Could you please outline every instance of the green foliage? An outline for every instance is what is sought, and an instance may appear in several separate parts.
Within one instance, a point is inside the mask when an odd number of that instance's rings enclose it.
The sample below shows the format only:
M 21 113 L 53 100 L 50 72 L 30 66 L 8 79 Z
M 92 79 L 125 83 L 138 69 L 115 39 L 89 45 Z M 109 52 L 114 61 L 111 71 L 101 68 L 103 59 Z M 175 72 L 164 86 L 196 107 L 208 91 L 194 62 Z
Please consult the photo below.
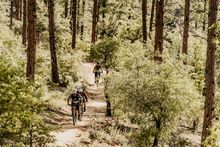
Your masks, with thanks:
M 28 144 L 29 140 L 29 133 L 32 132 L 33 134 L 33 142 L 36 142 L 38 144 L 44 144 L 51 141 L 51 136 L 49 135 L 50 129 L 47 125 L 44 124 L 43 120 L 39 115 L 42 111 L 44 106 L 42 101 L 35 97 L 35 93 L 37 90 L 35 86 L 27 81 L 24 77 L 23 71 L 23 67 L 19 64 L 15 66 L 7 59 L 0 55 L 0 115 L 0 141 L 1 145 L 13 143 L 19 143 Z
M 102 63 L 100 64 L 103 64 L 106 69 L 107 69 L 113 66 L 114 64 L 114 59 L 116 51 L 119 49 L 119 43 L 115 40 L 110 38 L 107 38 L 103 39 L 103 40 L 99 42 L 91 48 L 90 55 L 90 59 L 97 62 L 98 61 Z
M 106 80 L 107 87 L 106 88 L 107 93 L 110 97 L 113 107 L 116 116 L 120 116 L 124 113 L 128 116 L 135 116 L 137 122 L 141 127 L 145 128 L 146 132 L 140 132 L 146 139 L 145 146 L 148 146 L 148 139 L 151 145 L 153 137 L 157 137 L 161 143 L 167 140 L 171 132 L 174 132 L 179 120 L 184 116 L 189 116 L 194 112 L 198 112 L 200 109 L 200 103 L 199 99 L 201 96 L 197 90 L 192 79 L 188 75 L 190 70 L 180 62 L 182 61 L 175 60 L 171 60 L 165 61 L 161 64 L 157 64 L 150 60 L 144 57 L 145 52 L 138 51 L 139 55 L 137 54 L 126 56 L 122 60 L 125 66 L 121 68 L 118 72 L 112 72 Z M 141 144 L 145 142 L 143 142 L 137 142 Z

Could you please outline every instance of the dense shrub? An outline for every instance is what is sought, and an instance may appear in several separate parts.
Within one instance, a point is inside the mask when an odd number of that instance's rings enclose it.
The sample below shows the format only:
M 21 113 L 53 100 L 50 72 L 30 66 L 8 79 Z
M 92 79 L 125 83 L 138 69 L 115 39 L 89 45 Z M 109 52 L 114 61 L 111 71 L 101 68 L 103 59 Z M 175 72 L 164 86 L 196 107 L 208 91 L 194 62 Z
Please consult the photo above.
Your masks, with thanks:
M 0 129 L 0 145 L 6 145 L 13 144 L 15 145 L 20 143 L 25 144 L 29 144 L 30 132 L 32 136 L 33 143 L 38 144 L 44 144 L 48 142 L 52 141 L 52 136 L 49 135 L 50 129 L 43 121 L 39 114 L 43 111 L 43 103 L 40 99 L 36 97 L 35 93 L 37 90 L 35 86 L 27 81 L 24 76 L 23 67 L 20 63 L 12 63 L 7 59 L 2 57 L 2 54 L 0 57 Z

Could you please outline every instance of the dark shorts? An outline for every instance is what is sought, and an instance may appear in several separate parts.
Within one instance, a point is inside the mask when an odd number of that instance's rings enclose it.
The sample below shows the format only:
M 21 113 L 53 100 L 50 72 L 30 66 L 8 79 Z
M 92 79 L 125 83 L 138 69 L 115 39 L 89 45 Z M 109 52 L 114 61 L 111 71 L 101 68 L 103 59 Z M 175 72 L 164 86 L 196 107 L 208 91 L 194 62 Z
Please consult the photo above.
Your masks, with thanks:
M 71 103 L 73 104 L 71 105 L 76 107 L 76 110 L 79 110 L 79 106 L 80 106 L 79 102 L 75 103 Z
M 99 72 L 95 72 L 95 77 L 100 77 L 100 73 Z

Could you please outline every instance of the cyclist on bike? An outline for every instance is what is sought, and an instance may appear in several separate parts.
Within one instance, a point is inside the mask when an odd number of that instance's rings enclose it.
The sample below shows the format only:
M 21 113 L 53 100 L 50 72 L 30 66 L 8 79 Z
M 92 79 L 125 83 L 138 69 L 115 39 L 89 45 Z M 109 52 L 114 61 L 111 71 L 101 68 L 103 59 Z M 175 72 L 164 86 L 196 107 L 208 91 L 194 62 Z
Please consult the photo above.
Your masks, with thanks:
M 67 103 L 70 107 L 71 105 L 72 111 L 72 113 L 73 113 L 75 108 L 76 108 L 76 109 L 78 116 L 78 120 L 82 119 L 81 118 L 80 113 L 80 106 L 83 100 L 83 99 L 79 93 L 77 89 L 76 92 L 72 93 L 68 98 Z M 75 114 L 73 114 L 71 114 L 73 115 Z
M 83 99 L 82 103 L 83 101 L 83 110 L 85 113 L 86 109 L 86 102 L 88 102 L 88 99 L 82 87 L 78 89 L 78 92 Z
M 101 75 L 102 71 L 103 73 L 102 68 L 100 62 L 97 62 L 96 66 L 94 68 L 93 72 L 95 75 L 95 79 L 96 81 L 94 81 L 98 83 L 97 79 L 98 81 L 98 79 Z

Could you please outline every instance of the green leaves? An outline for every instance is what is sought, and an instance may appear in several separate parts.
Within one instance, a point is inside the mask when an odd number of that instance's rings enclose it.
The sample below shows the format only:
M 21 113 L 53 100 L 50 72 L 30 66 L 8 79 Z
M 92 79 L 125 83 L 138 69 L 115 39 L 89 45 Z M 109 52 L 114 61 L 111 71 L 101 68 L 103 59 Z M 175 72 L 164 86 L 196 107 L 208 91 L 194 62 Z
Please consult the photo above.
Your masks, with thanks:
M 93 46 L 92 47 L 90 53 L 90 59 L 92 59 L 94 61 L 100 61 L 105 67 L 107 69 L 113 66 L 114 64 L 114 60 L 116 51 L 119 49 L 119 44 L 116 40 L 109 38 L 105 38 L 105 39 L 99 42 Z
M 129 57 L 126 56 L 122 57 L 122 55 L 120 60 L 124 62 L 119 69 L 119 71 L 111 73 L 107 78 L 108 82 L 106 82 L 106 92 L 110 97 L 113 107 L 116 116 L 123 116 L 124 114 L 128 114 L 135 117 L 138 121 L 140 126 L 145 128 L 146 132 L 139 132 L 148 140 L 152 140 L 153 137 L 158 136 L 161 141 L 168 140 L 171 132 L 175 132 L 176 127 L 179 122 L 178 121 L 197 112 L 197 116 L 200 109 L 201 111 L 201 96 L 189 74 L 190 69 L 182 64 L 182 62 L 177 60 L 167 60 L 160 64 L 158 64 L 144 57 L 144 52 L 140 49 L 135 52 L 133 49 L 133 55 L 128 53 Z M 160 124 L 160 128 L 156 125 L 159 123 Z M 129 52 L 129 49 L 126 50 Z M 153 130 L 155 131 L 148 131 Z
M 42 119 L 39 115 L 40 112 L 42 112 L 43 105 L 42 101 L 34 96 L 35 91 L 37 90 L 34 85 L 28 82 L 25 78 L 24 73 L 20 65 L 13 66 L 9 60 L 4 57 L 0 56 L 0 145 L 9 144 L 9 141 L 20 143 L 20 142 L 25 144 L 28 143 L 24 140 L 27 140 L 29 132 L 31 128 L 35 128 L 33 131 L 34 134 L 38 134 L 44 130 L 48 130 L 48 128 L 44 123 Z M 49 130 L 45 134 L 49 135 Z M 37 135 L 36 138 L 41 137 L 40 135 Z M 49 139 L 51 136 L 45 137 Z

